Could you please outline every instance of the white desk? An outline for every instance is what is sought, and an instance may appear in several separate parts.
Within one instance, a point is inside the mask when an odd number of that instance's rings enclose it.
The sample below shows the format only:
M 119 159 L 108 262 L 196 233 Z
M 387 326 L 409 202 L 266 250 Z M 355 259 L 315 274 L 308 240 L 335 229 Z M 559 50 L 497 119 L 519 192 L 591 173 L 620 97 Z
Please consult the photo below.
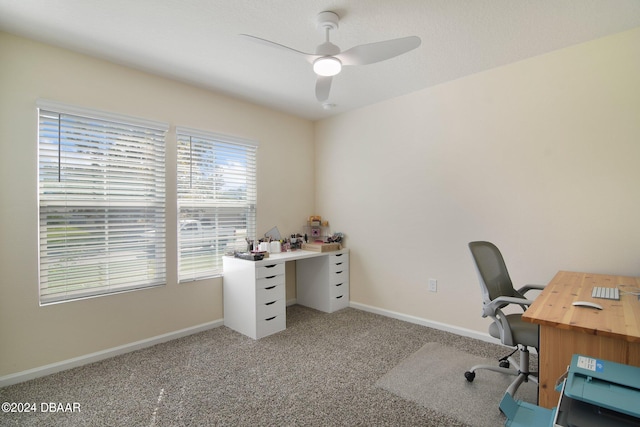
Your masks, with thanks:
M 273 254 L 260 261 L 251 261 L 230 257 L 223 257 L 223 275 L 224 325 L 254 339 L 258 339 L 286 329 L 285 261 L 296 261 L 296 303 L 326 312 L 331 312 L 347 307 L 349 303 L 349 253 L 347 248 L 339 251 L 326 252 L 296 251 Z

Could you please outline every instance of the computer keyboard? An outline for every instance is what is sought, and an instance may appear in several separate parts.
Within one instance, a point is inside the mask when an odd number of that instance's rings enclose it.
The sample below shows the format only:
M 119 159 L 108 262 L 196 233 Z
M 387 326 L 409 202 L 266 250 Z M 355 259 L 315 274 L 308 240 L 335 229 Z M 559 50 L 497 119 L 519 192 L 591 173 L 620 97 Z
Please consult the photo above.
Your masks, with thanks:
M 592 293 L 592 297 L 595 298 L 607 299 L 618 300 L 620 299 L 619 290 L 618 288 L 604 287 L 593 287 Z

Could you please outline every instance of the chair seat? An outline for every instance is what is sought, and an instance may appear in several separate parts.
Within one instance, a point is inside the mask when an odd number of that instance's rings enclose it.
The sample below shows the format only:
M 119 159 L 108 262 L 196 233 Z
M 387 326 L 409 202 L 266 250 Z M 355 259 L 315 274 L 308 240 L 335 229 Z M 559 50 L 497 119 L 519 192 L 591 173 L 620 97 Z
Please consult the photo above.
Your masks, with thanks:
M 538 326 L 539 325 L 523 321 L 520 314 L 508 314 L 506 317 L 512 331 L 514 342 L 531 347 L 538 348 Z M 493 338 L 501 339 L 500 330 L 495 322 L 489 326 L 489 333 Z

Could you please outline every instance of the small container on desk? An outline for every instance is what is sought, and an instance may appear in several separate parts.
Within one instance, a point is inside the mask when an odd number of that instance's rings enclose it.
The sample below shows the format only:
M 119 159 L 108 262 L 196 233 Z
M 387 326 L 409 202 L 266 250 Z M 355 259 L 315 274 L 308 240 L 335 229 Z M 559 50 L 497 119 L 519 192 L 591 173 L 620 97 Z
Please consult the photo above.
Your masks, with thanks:
M 317 252 L 324 252 L 337 251 L 341 249 L 340 243 L 304 243 L 302 246 L 302 250 L 312 251 Z

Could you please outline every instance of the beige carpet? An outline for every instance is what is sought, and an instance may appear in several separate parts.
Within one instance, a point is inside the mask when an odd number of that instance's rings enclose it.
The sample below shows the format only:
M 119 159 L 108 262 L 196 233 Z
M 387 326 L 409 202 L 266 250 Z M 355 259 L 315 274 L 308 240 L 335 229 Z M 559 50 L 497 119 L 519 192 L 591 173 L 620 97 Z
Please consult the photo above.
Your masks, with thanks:
M 396 395 L 425 407 L 445 414 L 472 426 L 483 427 L 495 427 L 504 425 L 506 418 L 499 410 L 499 403 L 506 389 L 515 377 L 486 370 L 477 370 L 475 380 L 470 383 L 464 378 L 464 372 L 473 366 L 479 364 L 497 365 L 497 361 L 474 356 L 436 342 L 430 342 L 404 360 L 377 381 L 376 385 Z M 536 404 L 537 386 L 534 382 L 523 383 L 515 395 L 516 399 Z
M 31 427 L 99 427 L 128 426 L 180 427 L 201 426 L 266 427 L 355 427 L 467 427 L 478 424 L 473 420 L 466 422 L 398 396 L 376 385 L 377 381 L 399 365 L 404 366 L 422 347 L 427 358 L 435 359 L 435 371 L 444 370 L 444 365 L 455 362 L 453 355 L 469 352 L 480 358 L 497 358 L 505 353 L 501 346 L 350 308 L 329 314 L 296 305 L 287 307 L 287 330 L 256 341 L 225 327 L 216 328 L 94 363 L 0 389 L 0 402 L 35 402 L 40 409 L 40 402 L 79 402 L 81 412 L 0 413 L 0 426 Z M 501 377 L 495 373 L 479 372 L 474 384 L 467 385 L 462 373 L 468 368 L 463 362 L 464 368 L 448 368 L 452 373 L 442 379 L 427 377 L 427 393 L 433 387 L 455 407 L 461 404 L 456 391 L 443 389 L 447 385 L 459 388 L 482 386 L 485 379 Z M 497 385 L 486 407 L 495 416 L 499 395 L 507 385 Z M 422 367 L 419 354 L 415 368 Z M 451 412 L 445 404 L 443 411 Z

